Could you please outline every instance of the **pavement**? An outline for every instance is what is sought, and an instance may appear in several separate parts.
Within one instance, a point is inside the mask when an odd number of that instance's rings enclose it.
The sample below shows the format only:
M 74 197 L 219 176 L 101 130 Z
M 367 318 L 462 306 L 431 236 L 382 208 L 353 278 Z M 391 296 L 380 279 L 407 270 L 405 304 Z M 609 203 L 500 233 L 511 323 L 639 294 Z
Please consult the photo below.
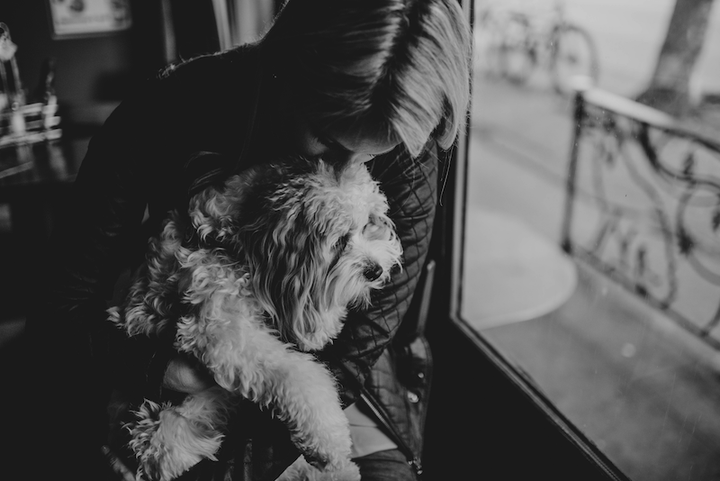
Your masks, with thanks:
M 720 355 L 634 296 L 597 273 L 565 258 L 558 263 L 574 263 L 576 276 L 571 293 L 548 275 L 548 283 L 558 283 L 559 300 L 534 316 L 519 316 L 501 323 L 484 324 L 488 318 L 477 306 L 483 286 L 489 284 L 482 266 L 488 265 L 479 249 L 488 233 L 481 223 L 468 226 L 464 294 L 467 300 L 463 316 L 519 368 L 529 374 L 545 394 L 611 458 L 631 479 L 638 481 L 720 480 Z M 569 102 L 549 93 L 541 84 L 521 89 L 478 74 L 475 86 L 468 180 L 468 219 L 473 220 L 492 212 L 524 227 L 525 243 L 543 244 L 543 252 L 555 245 L 556 252 L 545 256 L 565 256 L 558 249 L 564 198 L 564 180 L 572 138 L 571 108 Z M 505 258 L 521 257 L 517 242 L 507 239 Z M 515 288 L 505 293 L 510 301 L 520 302 L 531 293 Z M 492 276 L 499 276 L 503 269 L 493 269 Z M 509 279 L 495 279 L 494 284 L 501 284 Z M 519 275 L 508 270 L 506 276 Z

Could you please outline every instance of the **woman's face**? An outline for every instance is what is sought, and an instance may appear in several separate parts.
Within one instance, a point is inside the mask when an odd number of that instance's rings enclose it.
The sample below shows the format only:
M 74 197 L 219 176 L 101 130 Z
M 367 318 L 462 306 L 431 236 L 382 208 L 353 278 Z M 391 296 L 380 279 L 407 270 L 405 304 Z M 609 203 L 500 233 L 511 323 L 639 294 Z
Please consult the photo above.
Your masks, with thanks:
M 336 130 L 319 131 L 313 128 L 310 124 L 299 117 L 295 117 L 289 124 L 287 134 L 290 147 L 294 153 L 313 158 L 320 158 L 330 163 L 366 162 L 377 156 L 389 152 L 398 146 L 400 142 L 382 135 L 374 135 Z

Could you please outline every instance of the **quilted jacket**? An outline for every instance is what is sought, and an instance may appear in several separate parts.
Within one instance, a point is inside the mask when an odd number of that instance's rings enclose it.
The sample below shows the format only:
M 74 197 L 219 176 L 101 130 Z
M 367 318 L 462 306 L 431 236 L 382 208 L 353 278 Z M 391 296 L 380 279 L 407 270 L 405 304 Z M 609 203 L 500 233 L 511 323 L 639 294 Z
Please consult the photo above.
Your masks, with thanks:
M 34 338 L 34 355 L 48 363 L 50 385 L 65 392 L 60 405 L 73 410 L 75 434 L 81 439 L 67 454 L 75 457 L 86 448 L 88 459 L 106 439 L 104 411 L 112 387 L 140 391 L 144 397 L 159 398 L 160 378 L 170 354 L 150 339 L 119 340 L 117 332 L 108 329 L 105 312 L 123 268 L 142 258 L 148 236 L 169 210 L 184 205 L 190 191 L 247 166 L 249 157 L 261 162 L 269 139 L 249 141 L 261 109 L 256 100 L 264 80 L 256 46 L 247 46 L 219 54 L 200 57 L 170 69 L 151 80 L 122 102 L 92 139 L 74 186 L 72 212 L 55 233 L 47 280 L 47 301 L 28 318 L 28 331 Z M 411 302 L 428 249 L 436 204 L 438 159 L 436 146 L 431 140 L 421 156 L 413 159 L 401 147 L 372 161 L 371 171 L 388 197 L 391 217 L 395 222 L 404 247 L 404 267 L 388 287 L 376 294 L 370 310 L 350 313 L 339 339 L 318 355 L 337 376 L 345 406 L 357 400 L 362 389 L 369 394 L 392 421 L 393 428 L 418 457 L 421 449 L 421 396 L 429 381 L 428 358 L 422 337 L 414 336 L 412 326 L 398 328 Z M 233 433 L 232 453 L 219 457 L 223 463 L 211 463 L 191 473 L 195 478 L 220 479 L 270 479 L 297 455 L 280 434 L 284 427 L 274 425 L 265 413 L 253 412 Z M 192 160 L 198 152 L 217 152 L 217 163 L 199 165 Z M 48 418 L 48 440 L 59 429 L 57 416 Z M 82 467 L 72 462 L 68 465 L 81 477 Z M 254 422 L 267 425 L 253 430 Z

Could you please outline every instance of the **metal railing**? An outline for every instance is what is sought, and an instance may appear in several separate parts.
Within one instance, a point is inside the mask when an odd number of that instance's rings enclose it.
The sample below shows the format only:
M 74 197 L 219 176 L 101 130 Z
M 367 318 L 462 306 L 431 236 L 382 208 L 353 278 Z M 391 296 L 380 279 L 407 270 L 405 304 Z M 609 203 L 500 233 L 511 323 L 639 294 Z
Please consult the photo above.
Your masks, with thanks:
M 566 199 L 561 246 L 568 253 L 613 279 L 665 314 L 679 325 L 714 348 L 720 351 L 720 143 L 709 134 L 694 130 L 665 114 L 627 99 L 596 89 L 577 92 L 575 108 L 575 130 L 566 182 Z

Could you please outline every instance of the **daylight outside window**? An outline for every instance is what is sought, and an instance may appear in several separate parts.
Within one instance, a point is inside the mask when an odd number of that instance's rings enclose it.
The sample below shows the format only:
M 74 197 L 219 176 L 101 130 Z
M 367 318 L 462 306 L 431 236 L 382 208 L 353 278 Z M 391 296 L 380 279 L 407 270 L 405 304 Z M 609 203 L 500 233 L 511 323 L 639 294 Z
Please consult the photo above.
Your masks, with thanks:
M 461 311 L 463 320 L 534 381 L 559 410 L 633 480 L 716 480 L 720 474 L 720 253 L 720 7 L 711 0 L 475 0 L 474 94 L 470 132 L 465 221 L 464 281 Z M 586 93 L 578 105 L 574 89 L 580 87 Z

